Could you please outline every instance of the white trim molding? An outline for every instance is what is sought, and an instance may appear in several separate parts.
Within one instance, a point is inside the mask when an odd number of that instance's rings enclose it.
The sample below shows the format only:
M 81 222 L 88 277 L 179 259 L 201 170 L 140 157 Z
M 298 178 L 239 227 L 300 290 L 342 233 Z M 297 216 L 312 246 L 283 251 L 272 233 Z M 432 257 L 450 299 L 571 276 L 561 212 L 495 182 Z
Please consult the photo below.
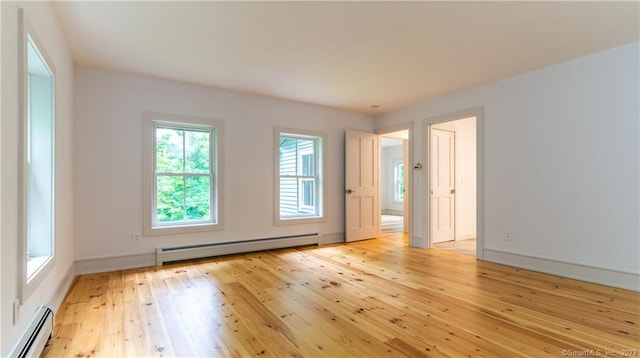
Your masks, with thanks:
M 57 314 L 61 304 L 72 286 L 76 277 L 75 270 L 75 265 L 71 265 L 63 278 L 59 284 L 57 289 L 54 293 L 49 301 L 48 307 L 49 307 Z
M 346 233 L 342 232 L 341 233 L 323 234 L 321 235 L 319 240 L 318 245 L 324 245 L 329 244 L 344 243 L 345 241 L 345 234 Z
M 145 236 L 167 235 L 224 230 L 224 121 L 215 119 L 164 113 L 150 112 L 143 112 L 143 126 L 144 130 L 143 137 L 144 148 L 143 155 L 143 201 L 144 223 L 143 232 Z M 187 221 L 182 221 L 174 226 L 166 225 L 160 225 L 154 221 L 156 204 L 155 199 L 156 188 L 155 179 L 155 126 L 173 126 L 185 130 L 190 128 L 211 130 L 212 135 L 210 142 L 210 159 L 212 182 L 210 202 L 211 216 L 210 220 L 191 224 Z
M 144 267 L 155 266 L 156 260 L 156 255 L 154 251 L 149 253 L 127 255 L 122 255 L 99 257 L 77 260 L 75 262 L 75 270 L 77 275 L 106 272 L 128 269 L 140 268 Z
M 640 292 L 640 273 L 629 272 L 599 267 L 575 263 L 565 262 L 558 260 L 515 253 L 499 250 L 488 249 L 484 248 L 484 260 L 487 261 L 560 276 L 589 282 L 611 286 Z

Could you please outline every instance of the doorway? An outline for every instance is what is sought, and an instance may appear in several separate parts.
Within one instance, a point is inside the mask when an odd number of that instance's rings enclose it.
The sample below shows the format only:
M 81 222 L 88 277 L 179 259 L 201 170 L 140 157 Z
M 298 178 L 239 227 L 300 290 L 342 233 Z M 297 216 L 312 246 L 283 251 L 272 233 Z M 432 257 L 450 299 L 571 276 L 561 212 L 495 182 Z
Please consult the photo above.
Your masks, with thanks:
M 394 131 L 396 132 L 385 133 L 380 135 L 380 210 L 381 234 L 404 234 L 408 233 L 408 217 L 409 187 L 408 182 L 409 154 L 409 130 Z
M 381 167 L 380 153 L 382 149 L 380 143 L 384 137 L 400 141 L 402 150 L 402 163 L 397 162 L 391 170 L 384 174 L 396 179 L 387 195 L 394 195 L 393 186 L 396 186 L 396 204 L 401 203 L 400 209 L 384 213 L 395 217 L 394 230 L 399 232 L 390 233 L 385 236 L 400 238 L 407 244 L 415 246 L 416 242 L 412 237 L 412 227 L 411 216 L 413 201 L 411 191 L 413 177 L 410 165 L 412 159 L 410 150 L 413 124 L 407 123 L 379 130 L 376 134 L 348 130 L 345 134 L 345 242 L 369 239 L 384 236 L 381 229 L 382 223 L 382 213 Z
M 428 171 L 428 230 L 431 247 L 476 256 L 477 236 L 477 117 L 473 116 L 428 125 L 427 131 L 429 140 L 427 149 L 429 166 Z

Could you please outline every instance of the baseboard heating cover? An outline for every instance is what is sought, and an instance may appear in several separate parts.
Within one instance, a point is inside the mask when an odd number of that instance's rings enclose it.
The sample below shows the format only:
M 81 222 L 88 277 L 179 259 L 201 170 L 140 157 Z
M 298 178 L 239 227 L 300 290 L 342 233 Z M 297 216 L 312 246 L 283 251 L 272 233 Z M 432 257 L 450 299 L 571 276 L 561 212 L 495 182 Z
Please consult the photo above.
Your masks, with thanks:
M 37 311 L 36 315 L 11 355 L 12 358 L 36 357 L 40 357 L 45 345 L 51 336 L 53 331 L 54 323 L 54 314 L 51 308 L 44 306 Z
M 161 248 L 156 248 L 156 264 L 160 266 L 167 262 L 177 261 L 242 253 L 259 251 L 282 248 L 312 245 L 318 245 L 319 241 L 319 233 L 313 233 L 311 234 L 297 235 L 257 239 L 237 242 L 184 246 L 179 247 Z

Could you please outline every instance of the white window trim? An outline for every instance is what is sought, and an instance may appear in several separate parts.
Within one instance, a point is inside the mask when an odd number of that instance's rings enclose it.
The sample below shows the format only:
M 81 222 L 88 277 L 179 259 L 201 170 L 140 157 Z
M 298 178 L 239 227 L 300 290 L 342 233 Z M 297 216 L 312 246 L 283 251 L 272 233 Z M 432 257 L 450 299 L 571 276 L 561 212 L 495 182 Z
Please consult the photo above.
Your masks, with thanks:
M 152 112 L 144 112 L 143 140 L 144 144 L 143 161 L 144 170 L 143 179 L 143 187 L 144 225 L 143 232 L 145 236 L 166 235 L 223 230 L 224 214 L 224 173 L 223 169 L 224 147 L 224 122 L 220 120 Z M 155 213 L 154 197 L 155 191 L 155 177 L 154 173 L 155 167 L 154 159 L 155 155 L 155 133 L 154 129 L 157 124 L 182 128 L 191 128 L 195 129 L 214 128 L 215 138 L 211 138 L 212 147 L 210 149 L 211 154 L 214 185 L 211 194 L 211 210 L 217 214 L 217 219 L 214 223 L 206 222 L 182 223 L 178 225 L 169 225 L 165 224 L 155 225 L 154 221 Z
M 277 226 L 299 224 L 319 223 L 327 221 L 325 211 L 326 203 L 327 181 L 325 177 L 327 136 L 324 132 L 276 127 L 274 133 L 274 224 Z M 316 205 L 318 205 L 318 214 L 313 216 L 307 216 L 284 218 L 280 218 L 280 158 L 279 154 L 280 146 L 280 136 L 284 134 L 288 134 L 302 138 L 306 136 L 312 138 L 320 138 L 319 148 L 316 148 L 315 169 L 317 177 L 318 183 L 316 187 L 315 197 Z
M 19 283 L 19 297 L 21 305 L 27 299 L 44 280 L 55 265 L 56 253 L 55 223 L 56 219 L 55 210 L 55 179 L 56 175 L 55 168 L 56 158 L 55 154 L 56 140 L 55 130 L 56 118 L 56 71 L 52 60 L 43 44 L 22 8 L 19 8 L 19 63 L 20 69 L 19 80 L 19 99 L 20 103 L 19 110 L 20 125 L 19 154 L 20 158 L 19 165 L 19 223 L 19 249 L 20 255 L 18 261 Z M 51 179 L 52 191 L 52 214 L 51 221 L 52 239 L 50 256 L 36 258 L 39 263 L 37 268 L 33 269 L 29 276 L 27 253 L 28 247 L 29 192 L 28 147 L 29 142 L 28 135 L 29 120 L 27 107 L 29 103 L 28 84 L 28 43 L 29 39 L 34 44 L 52 76 L 52 111 L 53 115 L 51 131 L 52 141 L 51 155 L 52 165 Z

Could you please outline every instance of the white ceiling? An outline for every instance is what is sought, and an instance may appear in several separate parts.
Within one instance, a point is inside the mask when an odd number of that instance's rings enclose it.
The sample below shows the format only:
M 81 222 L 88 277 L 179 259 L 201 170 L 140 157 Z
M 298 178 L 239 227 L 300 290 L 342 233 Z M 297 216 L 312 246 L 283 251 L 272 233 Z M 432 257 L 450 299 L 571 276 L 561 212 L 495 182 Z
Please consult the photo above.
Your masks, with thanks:
M 78 64 L 119 70 L 351 110 L 366 113 L 382 113 L 432 97 L 490 82 L 638 40 L 640 2 L 270 2 L 103 2 L 71 1 L 54 3 L 74 59 Z M 369 108 L 373 104 L 381 106 L 376 110 Z

